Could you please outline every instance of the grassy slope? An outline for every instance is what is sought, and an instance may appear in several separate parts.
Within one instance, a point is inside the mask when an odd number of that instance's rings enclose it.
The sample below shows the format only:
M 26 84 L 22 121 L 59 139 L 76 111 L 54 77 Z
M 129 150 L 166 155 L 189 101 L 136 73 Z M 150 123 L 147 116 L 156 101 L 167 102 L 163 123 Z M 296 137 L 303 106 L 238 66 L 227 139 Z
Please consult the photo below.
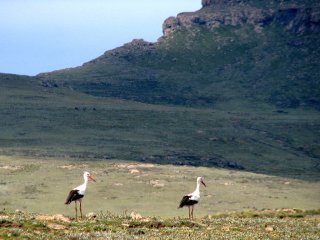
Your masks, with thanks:
M 273 106 L 261 105 L 249 109 L 242 107 L 227 111 L 218 109 L 192 108 L 143 104 L 134 102 L 94 97 L 63 88 L 42 88 L 37 81 L 33 82 L 16 76 L 11 76 L 10 87 L 7 81 L 0 80 L 2 90 L 0 108 L 0 129 L 2 134 L 0 140 L 2 155 L 20 155 L 44 157 L 64 157 L 78 159 L 106 159 L 113 158 L 144 161 L 167 164 L 184 164 L 225 167 L 233 163 L 243 166 L 247 171 L 260 172 L 269 174 L 314 179 L 319 179 L 319 144 L 318 140 L 319 124 L 319 113 L 311 109 L 293 109 L 278 112 Z
M 249 26 L 237 27 L 222 27 L 211 32 L 201 27 L 178 31 L 165 40 L 161 41 L 154 45 L 140 43 L 129 44 L 109 52 L 81 67 L 47 74 L 44 78 L 55 79 L 60 86 L 71 86 L 77 90 L 97 96 L 119 97 L 148 103 L 167 104 L 168 108 L 154 104 L 152 109 L 135 108 L 134 112 L 113 112 L 110 121 L 118 123 L 113 125 L 113 130 L 117 130 L 117 137 L 110 142 L 103 144 L 104 138 L 99 138 L 99 144 L 113 148 L 107 152 L 110 157 L 128 158 L 138 160 L 142 158 L 155 162 L 215 166 L 224 166 L 236 162 L 247 170 L 282 175 L 299 175 L 304 178 L 307 172 L 319 177 L 319 114 L 317 110 L 319 106 L 319 60 L 320 44 L 318 34 L 293 34 L 285 31 L 274 22 L 266 27 L 259 33 Z M 127 154 L 119 149 L 121 144 L 126 144 Z M 106 136 L 113 135 L 103 127 Z M 149 155 L 160 155 L 152 159 Z M 81 113 L 85 119 L 91 119 Z
M 213 31 L 200 27 L 177 31 L 166 39 L 152 46 L 146 45 L 129 44 L 125 46 L 109 52 L 81 67 L 45 74 L 46 78 L 58 80 L 59 84 L 70 85 L 78 90 L 99 96 L 110 96 L 136 100 L 149 103 L 166 103 L 178 105 L 215 107 L 220 109 L 233 108 L 240 106 L 250 107 L 252 103 L 259 104 L 269 104 L 285 108 L 295 108 L 301 106 L 319 107 L 319 53 L 320 47 L 319 34 L 293 34 L 285 31 L 275 23 L 266 27 L 258 33 L 251 26 L 235 27 L 221 27 Z

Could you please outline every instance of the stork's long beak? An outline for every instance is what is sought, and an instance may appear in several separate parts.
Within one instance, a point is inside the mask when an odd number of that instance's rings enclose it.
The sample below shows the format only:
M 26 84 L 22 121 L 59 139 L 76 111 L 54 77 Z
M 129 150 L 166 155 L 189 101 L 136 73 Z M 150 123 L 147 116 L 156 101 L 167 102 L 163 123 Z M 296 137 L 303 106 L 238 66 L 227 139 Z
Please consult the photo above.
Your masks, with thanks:
M 97 181 L 90 175 L 89 174 L 88 178 L 95 182 Z
M 202 179 L 201 182 L 206 188 L 206 185 Z

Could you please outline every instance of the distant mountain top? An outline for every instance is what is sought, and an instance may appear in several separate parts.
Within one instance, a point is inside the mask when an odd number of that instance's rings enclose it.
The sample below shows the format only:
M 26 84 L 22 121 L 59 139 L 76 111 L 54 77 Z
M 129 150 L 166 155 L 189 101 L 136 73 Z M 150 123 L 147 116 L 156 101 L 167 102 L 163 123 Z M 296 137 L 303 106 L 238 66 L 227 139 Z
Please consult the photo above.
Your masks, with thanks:
M 45 82 L 54 82 L 58 86 L 67 86 L 80 91 L 97 96 L 122 98 L 149 103 L 215 107 L 223 107 L 241 104 L 269 104 L 284 108 L 309 106 L 320 109 L 319 69 L 320 35 L 320 5 L 318 1 L 277 1 L 243 0 L 203 0 L 201 9 L 195 12 L 181 13 L 174 17 L 170 17 L 163 22 L 163 36 L 155 43 L 151 43 L 137 39 L 118 48 L 106 52 L 101 56 L 79 67 L 42 74 L 38 76 Z
M 315 2 L 283 1 L 260 1 L 238 0 L 203 0 L 202 2 L 203 8 L 196 12 L 190 13 L 182 13 L 175 17 L 170 17 L 163 23 L 163 30 L 164 36 L 168 36 L 172 32 L 181 27 L 192 27 L 196 25 L 207 27 L 209 29 L 213 29 L 222 26 L 242 26 L 246 24 L 252 24 L 258 32 L 264 27 L 276 21 L 277 22 L 284 26 L 285 29 L 296 33 L 313 32 L 320 32 L 320 4 Z
M 316 0 L 310 0 L 306 1 L 302 0 L 271 0 L 267 1 L 263 0 L 202 0 L 202 5 L 203 7 L 214 6 L 222 6 L 220 5 L 227 6 L 242 6 L 251 5 L 263 7 L 278 6 L 291 6 L 293 5 L 298 6 L 296 5 L 312 6 L 318 3 L 320 3 Z

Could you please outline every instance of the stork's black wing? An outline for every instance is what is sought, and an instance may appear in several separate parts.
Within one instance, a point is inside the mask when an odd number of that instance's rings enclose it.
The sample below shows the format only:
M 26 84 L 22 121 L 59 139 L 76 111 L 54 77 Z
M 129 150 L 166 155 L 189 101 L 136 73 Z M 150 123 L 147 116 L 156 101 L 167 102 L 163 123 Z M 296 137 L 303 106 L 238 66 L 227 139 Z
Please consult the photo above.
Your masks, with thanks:
M 65 202 L 65 204 L 69 204 L 73 201 L 77 200 L 83 197 L 83 195 L 79 194 L 79 191 L 77 190 L 71 190 L 69 193 L 69 194 Z
M 186 205 L 188 205 L 189 200 L 191 196 L 185 195 L 187 196 L 183 196 L 182 200 L 180 202 L 179 208 L 181 208 Z

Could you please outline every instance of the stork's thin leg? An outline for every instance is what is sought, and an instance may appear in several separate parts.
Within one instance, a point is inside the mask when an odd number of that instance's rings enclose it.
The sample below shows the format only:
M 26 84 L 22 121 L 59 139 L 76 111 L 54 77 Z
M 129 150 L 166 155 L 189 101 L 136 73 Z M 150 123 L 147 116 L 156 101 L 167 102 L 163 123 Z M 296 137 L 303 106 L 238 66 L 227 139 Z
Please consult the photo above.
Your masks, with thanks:
M 190 206 L 188 206 L 189 220 L 191 216 L 190 213 Z
M 80 205 L 80 209 L 81 219 L 83 218 L 82 211 L 82 203 L 81 198 L 79 201 Z
M 77 216 L 77 201 L 75 201 L 75 207 L 76 217 L 76 221 L 78 219 Z
M 194 205 L 192 205 L 191 211 L 192 221 L 194 217 L 193 213 L 194 211 Z

